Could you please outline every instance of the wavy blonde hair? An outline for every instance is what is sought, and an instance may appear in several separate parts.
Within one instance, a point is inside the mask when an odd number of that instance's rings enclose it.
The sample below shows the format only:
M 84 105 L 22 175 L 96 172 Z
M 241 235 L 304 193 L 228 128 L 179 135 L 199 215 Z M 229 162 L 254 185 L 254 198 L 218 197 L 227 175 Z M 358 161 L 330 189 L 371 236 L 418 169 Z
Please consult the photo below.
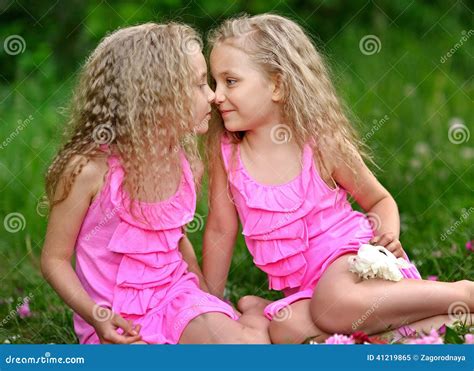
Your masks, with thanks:
M 166 24 L 151 23 L 120 29 L 105 37 L 87 60 L 80 73 L 79 80 L 71 101 L 64 142 L 46 173 L 46 193 L 51 206 L 63 201 L 68 195 L 75 179 L 82 169 L 93 157 L 103 153 L 100 148 L 103 143 L 110 145 L 108 151 L 119 155 L 125 171 L 124 183 L 128 187 L 131 199 L 138 199 L 138 195 L 146 193 L 144 189 L 145 174 L 151 175 L 156 182 L 154 187 L 158 195 L 164 184 L 170 184 L 170 176 L 182 176 L 176 169 L 181 169 L 178 152 L 183 147 L 195 174 L 201 165 L 195 137 L 192 128 L 193 85 L 197 77 L 190 63 L 189 53 L 201 52 L 202 41 L 194 29 L 186 25 L 171 22 Z M 62 177 L 64 181 L 61 197 L 55 198 L 59 181 Z M 80 161 L 72 161 L 79 155 Z
M 310 38 L 297 23 L 284 17 L 272 14 L 263 14 L 254 16 L 245 15 L 226 20 L 218 27 L 209 33 L 208 40 L 211 48 L 222 43 L 231 45 L 245 52 L 254 63 L 265 73 L 267 78 L 279 78 L 283 92 L 281 113 L 283 121 L 290 126 L 291 134 L 301 148 L 307 143 L 312 145 L 314 156 L 324 177 L 331 179 L 333 183 L 337 184 L 328 169 L 327 160 L 330 156 L 347 164 L 352 169 L 355 162 L 360 161 L 359 155 L 376 166 L 366 146 L 359 138 L 346 116 L 331 80 L 329 71 L 321 55 L 316 49 Z M 245 132 L 230 132 L 225 129 L 222 119 L 216 117 L 211 123 L 208 139 L 208 160 L 212 163 L 220 153 L 217 149 L 221 135 L 226 132 L 234 144 L 241 142 Z

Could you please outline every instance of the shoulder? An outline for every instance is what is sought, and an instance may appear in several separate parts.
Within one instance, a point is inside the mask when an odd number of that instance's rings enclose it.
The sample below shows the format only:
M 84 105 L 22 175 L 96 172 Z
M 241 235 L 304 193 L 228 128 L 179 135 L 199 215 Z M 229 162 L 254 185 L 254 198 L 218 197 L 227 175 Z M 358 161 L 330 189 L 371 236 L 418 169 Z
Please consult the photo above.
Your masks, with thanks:
M 96 196 L 102 187 L 108 168 L 107 159 L 105 155 L 99 155 L 89 158 L 83 155 L 74 155 L 67 163 L 57 185 L 62 185 L 62 187 L 58 187 L 58 198 L 61 197 L 62 190 L 67 189 L 69 184 L 70 192 L 86 194 L 90 196 L 91 200 Z

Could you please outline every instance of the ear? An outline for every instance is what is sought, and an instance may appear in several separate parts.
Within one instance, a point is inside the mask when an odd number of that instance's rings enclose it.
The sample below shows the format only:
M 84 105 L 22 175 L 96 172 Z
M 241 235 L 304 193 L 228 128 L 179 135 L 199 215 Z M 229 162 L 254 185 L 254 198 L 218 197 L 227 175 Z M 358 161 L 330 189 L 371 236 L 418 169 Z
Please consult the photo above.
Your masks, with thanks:
M 283 99 L 284 93 L 283 87 L 282 78 L 281 74 L 275 74 L 272 78 L 272 86 L 273 90 L 272 95 L 272 100 L 275 102 L 279 102 Z

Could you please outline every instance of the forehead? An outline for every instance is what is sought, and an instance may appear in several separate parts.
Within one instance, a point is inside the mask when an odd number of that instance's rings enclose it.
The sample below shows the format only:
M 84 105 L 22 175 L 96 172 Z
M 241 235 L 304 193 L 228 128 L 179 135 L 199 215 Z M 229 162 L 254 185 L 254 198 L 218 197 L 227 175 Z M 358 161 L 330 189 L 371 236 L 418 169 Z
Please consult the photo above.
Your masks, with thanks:
M 248 68 L 254 67 L 253 64 L 247 54 L 242 50 L 232 45 L 224 43 L 219 43 L 214 46 L 211 52 L 210 59 L 211 68 L 213 75 L 216 75 L 224 72 L 228 70 L 244 70 Z
M 206 74 L 207 72 L 207 66 L 206 61 L 202 53 L 198 52 L 199 53 L 194 53 L 189 56 L 191 64 L 197 75 L 201 76 L 202 74 Z

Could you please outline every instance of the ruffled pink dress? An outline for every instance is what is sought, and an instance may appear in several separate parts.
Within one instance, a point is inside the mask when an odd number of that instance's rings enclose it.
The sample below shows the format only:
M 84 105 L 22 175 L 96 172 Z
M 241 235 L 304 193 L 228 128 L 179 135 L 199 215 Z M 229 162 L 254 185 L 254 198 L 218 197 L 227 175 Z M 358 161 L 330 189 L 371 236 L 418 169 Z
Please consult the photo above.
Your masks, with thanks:
M 280 310 L 298 300 L 311 298 L 317 283 L 330 264 L 344 254 L 356 253 L 360 245 L 368 242 L 374 236 L 369 220 L 363 213 L 353 210 L 347 198 L 347 192 L 342 188 L 330 189 L 320 176 L 314 163 L 311 145 L 305 145 L 302 157 L 302 170 L 298 177 L 287 183 L 280 185 L 264 185 L 257 182 L 248 174 L 241 160 L 239 145 L 235 145 L 236 149 L 233 155 L 233 145 L 225 134 L 220 142 L 224 164 L 228 175 L 230 190 L 240 219 L 246 244 L 256 266 L 267 274 L 270 289 L 283 291 L 285 298 L 276 301 L 265 307 L 265 314 L 270 320 Z M 422 278 L 413 263 L 411 268 L 400 270 L 405 278 Z
M 143 342 L 159 344 L 177 344 L 185 328 L 192 319 L 206 312 L 221 312 L 233 319 L 239 319 L 231 306 L 215 297 L 200 290 L 197 276 L 190 272 L 178 248 L 178 244 L 183 235 L 182 228 L 194 218 L 196 197 L 193 175 L 185 155 L 181 152 L 182 175 L 179 187 L 175 194 L 162 202 L 150 203 L 140 202 L 144 214 L 148 223 L 136 219 L 129 211 L 129 206 L 132 201 L 122 187 L 124 173 L 119 157 L 113 155 L 108 158 L 109 169 L 105 183 L 100 193 L 90 206 L 81 228 L 76 245 L 76 272 L 84 288 L 95 302 L 99 305 L 111 308 L 125 318 L 142 325 L 141 333 Z M 75 312 L 73 317 L 75 331 L 81 343 L 99 343 L 98 336 L 93 328 Z M 103 313 L 98 310 L 93 314 L 100 318 Z

